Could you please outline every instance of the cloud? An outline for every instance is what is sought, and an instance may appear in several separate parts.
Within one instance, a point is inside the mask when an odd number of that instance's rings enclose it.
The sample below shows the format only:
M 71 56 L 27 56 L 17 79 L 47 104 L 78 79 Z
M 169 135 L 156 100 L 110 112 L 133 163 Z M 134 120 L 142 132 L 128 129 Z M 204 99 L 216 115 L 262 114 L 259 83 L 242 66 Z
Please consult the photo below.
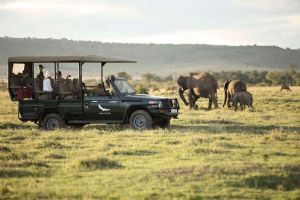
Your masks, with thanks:
M 255 0 L 245 1 L 237 0 L 233 0 L 235 4 L 239 5 L 242 7 L 252 8 L 253 9 L 259 11 L 275 13 L 275 12 L 280 13 L 288 11 L 292 11 L 299 12 L 300 6 L 300 1 L 298 0 Z
M 132 17 L 140 15 L 139 10 L 132 6 L 121 4 L 116 4 L 109 2 L 102 2 L 95 0 L 88 0 L 84 1 L 76 0 L 66 0 L 62 1 L 56 0 L 46 0 L 42 1 L 38 0 L 31 0 L 23 1 L 18 0 L 14 1 L 4 2 L 0 3 L 0 10 L 14 12 L 30 14 L 30 15 L 37 14 L 42 15 L 44 14 L 53 15 L 58 12 L 61 15 L 76 16 L 99 15 L 123 15 L 128 17 L 132 16 Z
M 249 1 L 237 0 L 201 0 L 197 1 L 191 0 L 182 1 L 178 0 L 151 1 L 145 0 L 30 0 L 0 0 L 0 23 L 4 26 L 0 26 L 0 34 L 16 37 L 45 37 L 77 39 L 84 40 L 96 40 L 110 42 L 160 43 L 195 43 L 235 45 L 255 44 L 272 45 L 295 48 L 300 48 L 300 0 L 253 0 Z
M 172 32 L 157 34 L 148 35 L 144 35 L 132 38 L 124 39 L 128 42 L 139 43 L 164 43 L 164 44 L 168 43 L 181 44 L 189 43 L 212 44 L 221 45 L 225 44 L 236 45 L 248 43 L 252 43 L 253 39 L 246 31 L 241 30 L 221 29 L 208 29 L 206 30 L 187 30 Z

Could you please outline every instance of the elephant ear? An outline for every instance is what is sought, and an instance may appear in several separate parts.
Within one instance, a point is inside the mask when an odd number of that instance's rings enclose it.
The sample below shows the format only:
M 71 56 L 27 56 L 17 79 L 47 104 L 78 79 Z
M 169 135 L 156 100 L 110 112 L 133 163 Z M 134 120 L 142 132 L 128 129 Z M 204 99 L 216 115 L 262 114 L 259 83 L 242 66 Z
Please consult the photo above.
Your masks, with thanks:
M 187 77 L 181 76 L 180 76 L 177 81 L 177 84 L 184 90 L 188 89 L 187 88 Z

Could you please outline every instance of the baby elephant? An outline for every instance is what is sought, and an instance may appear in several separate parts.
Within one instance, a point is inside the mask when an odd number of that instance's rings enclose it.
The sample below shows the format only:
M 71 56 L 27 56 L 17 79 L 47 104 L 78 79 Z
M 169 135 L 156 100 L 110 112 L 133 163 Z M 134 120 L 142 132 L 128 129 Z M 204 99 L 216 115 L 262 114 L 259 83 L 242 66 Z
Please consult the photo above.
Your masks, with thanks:
M 242 111 L 245 107 L 246 104 L 250 109 L 250 107 L 254 109 L 253 104 L 252 106 L 253 102 L 253 98 L 251 93 L 247 92 L 237 92 L 239 93 L 235 93 L 232 97 L 231 101 L 232 101 L 235 108 L 235 112 L 236 111 L 238 106 L 237 104 L 239 103 L 241 108 Z

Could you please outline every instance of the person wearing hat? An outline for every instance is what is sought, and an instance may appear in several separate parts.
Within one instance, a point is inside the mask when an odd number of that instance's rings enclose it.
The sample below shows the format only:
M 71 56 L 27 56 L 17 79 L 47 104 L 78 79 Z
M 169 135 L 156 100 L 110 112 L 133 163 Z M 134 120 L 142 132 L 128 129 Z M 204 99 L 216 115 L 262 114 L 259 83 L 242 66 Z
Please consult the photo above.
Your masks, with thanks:
M 43 91 L 45 91 L 51 93 L 53 90 L 51 83 L 51 72 L 47 71 L 46 71 L 44 80 L 43 81 Z
M 41 64 L 40 63 L 39 68 L 40 72 L 38 73 L 37 78 L 40 78 L 38 79 L 43 80 L 45 77 L 43 71 L 43 70 L 45 67 Z

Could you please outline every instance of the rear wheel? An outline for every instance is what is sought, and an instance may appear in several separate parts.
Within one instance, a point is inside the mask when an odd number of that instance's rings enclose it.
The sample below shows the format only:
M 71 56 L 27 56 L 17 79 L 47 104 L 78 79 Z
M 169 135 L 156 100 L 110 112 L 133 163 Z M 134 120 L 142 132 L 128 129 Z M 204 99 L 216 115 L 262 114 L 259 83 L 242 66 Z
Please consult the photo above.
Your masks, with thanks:
M 43 119 L 42 124 L 42 128 L 46 130 L 53 130 L 61 128 L 64 128 L 66 126 L 65 122 L 59 115 L 55 113 L 50 113 L 52 114 L 49 114 Z
M 130 127 L 133 129 L 139 130 L 143 130 L 152 128 L 153 120 L 150 114 L 143 110 L 138 110 L 134 112 L 133 112 L 130 117 L 129 122 Z

